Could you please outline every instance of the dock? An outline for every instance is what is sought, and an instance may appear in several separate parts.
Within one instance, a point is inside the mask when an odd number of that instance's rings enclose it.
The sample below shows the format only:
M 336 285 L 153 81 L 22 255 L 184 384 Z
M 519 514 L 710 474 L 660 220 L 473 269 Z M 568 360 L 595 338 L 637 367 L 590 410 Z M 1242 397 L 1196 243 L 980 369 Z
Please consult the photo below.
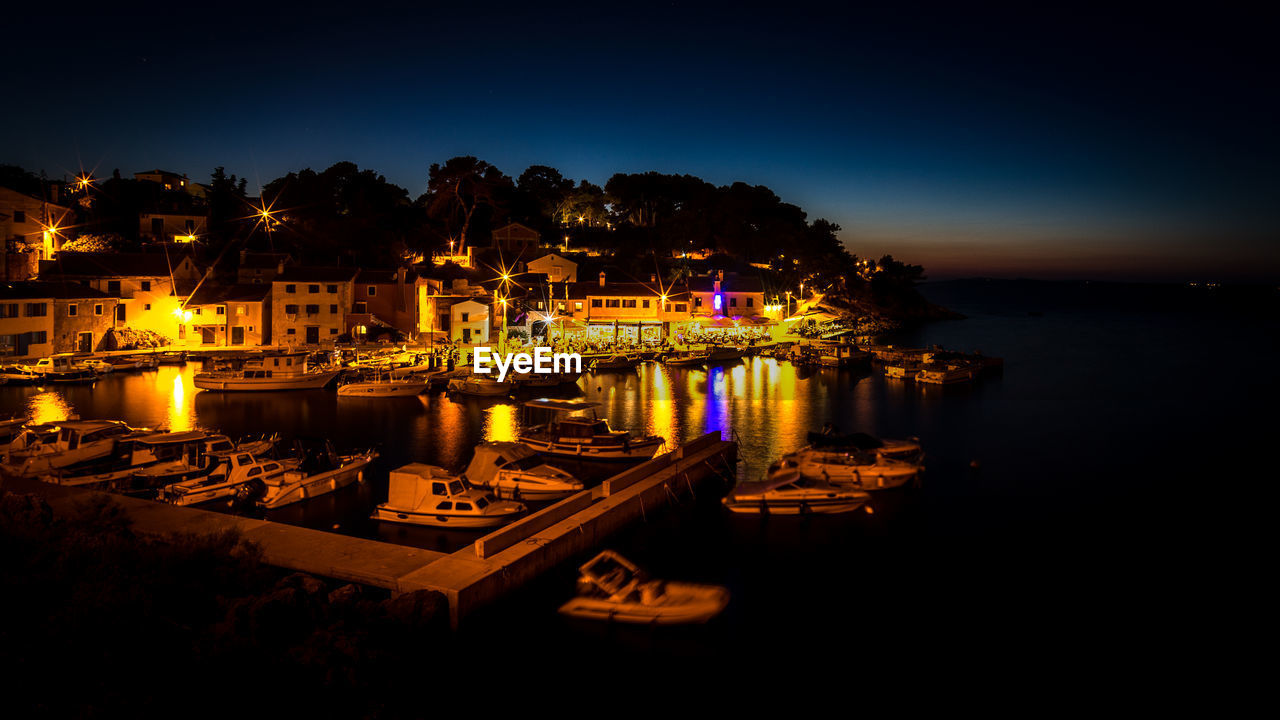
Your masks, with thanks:
M 5 480 L 0 487 L 13 492 L 35 494 L 45 499 L 56 514 L 71 513 L 76 505 L 93 495 L 107 495 L 125 511 L 136 533 L 158 535 L 181 533 L 208 534 L 233 530 L 262 548 L 264 562 L 273 566 L 400 593 L 426 589 L 441 592 L 448 599 L 451 622 L 455 627 L 468 615 L 568 559 L 596 548 L 612 533 L 679 498 L 695 494 L 699 485 L 712 478 L 732 477 L 738 444 L 723 440 L 717 430 L 606 479 L 601 485 L 582 491 L 482 537 L 454 553 L 443 553 L 268 521 L 49 484 L 35 480 Z

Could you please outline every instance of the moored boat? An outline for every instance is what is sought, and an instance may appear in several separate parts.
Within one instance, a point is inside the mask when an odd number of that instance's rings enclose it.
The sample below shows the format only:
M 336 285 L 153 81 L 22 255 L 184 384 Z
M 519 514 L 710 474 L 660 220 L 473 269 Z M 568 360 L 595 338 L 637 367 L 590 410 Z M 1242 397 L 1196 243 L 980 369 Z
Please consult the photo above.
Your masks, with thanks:
M 384 380 L 361 381 L 349 383 L 339 386 L 337 392 L 338 396 L 345 397 L 382 398 L 389 397 L 409 397 L 419 395 L 429 387 L 429 381 L 425 380 L 401 379 L 388 379 Z
M 224 459 L 211 473 L 196 479 L 173 483 L 165 486 L 159 496 L 162 501 L 179 506 L 192 505 L 221 499 L 246 497 L 263 489 L 265 481 L 276 477 L 297 466 L 297 460 L 278 461 L 257 459 L 251 453 L 236 453 Z
M 590 411 L 591 416 L 564 416 L 521 430 L 518 440 L 541 453 L 587 460 L 649 460 L 665 442 L 660 436 L 633 436 L 629 432 L 612 430 L 606 420 L 595 417 L 595 410 L 601 403 L 578 400 L 557 400 L 543 398 L 526 402 L 524 407 L 551 411 L 558 414 Z
M 379 455 L 374 449 L 354 455 L 340 456 L 327 443 L 324 452 L 306 454 L 297 467 L 287 469 L 284 473 L 264 480 L 265 490 L 262 498 L 257 501 L 258 506 L 273 509 L 329 493 L 363 480 L 365 468 Z
M 579 594 L 560 608 L 558 612 L 573 617 L 645 624 L 684 624 L 705 622 L 720 613 L 729 601 L 728 589 L 718 586 L 649 579 L 643 571 L 617 553 L 605 550 L 580 567 Z
M 918 462 L 923 456 L 923 449 L 918 439 L 900 440 L 880 438 L 864 433 L 857 432 L 844 434 L 832 432 L 811 432 L 807 434 L 807 439 L 812 447 L 826 449 L 851 448 L 871 452 L 888 459 Z
M 731 512 L 741 513 L 791 515 L 812 514 L 834 514 L 854 511 L 863 506 L 871 497 L 867 492 L 846 487 L 842 487 L 804 477 L 800 472 L 794 469 L 785 469 L 770 475 L 764 482 L 743 483 L 735 488 L 721 501 Z
M 610 356 L 597 359 L 591 364 L 591 369 L 596 372 L 607 371 L 630 370 L 639 365 L 640 358 L 626 354 L 615 354 Z
M 526 444 L 511 442 L 488 442 L 477 446 L 473 458 L 464 474 L 466 481 L 474 485 L 491 489 L 497 497 L 535 501 L 560 499 L 583 489 L 583 483 L 565 471 L 548 465 Z
M 456 377 L 448 382 L 448 392 L 479 397 L 495 397 L 506 396 L 516 389 L 516 383 L 508 381 L 501 381 L 491 378 L 479 376 Z
M 123 422 L 107 420 L 67 421 L 57 423 L 57 436 L 49 442 L 48 435 L 30 429 L 14 438 L 10 446 L 7 463 L 0 467 L 7 474 L 18 477 L 32 477 L 71 466 L 86 463 L 110 456 L 115 451 L 118 441 L 136 431 Z
M 788 454 L 770 466 L 770 476 L 776 473 L 796 470 L 806 477 L 837 485 L 848 485 L 860 490 L 876 490 L 900 487 L 917 479 L 922 469 L 921 465 L 879 456 L 874 452 L 847 447 L 843 448 L 807 448 Z
M 682 351 L 665 356 L 662 362 L 673 367 L 693 367 L 706 365 L 710 360 L 710 352 L 686 351 Z
M 316 389 L 325 387 L 340 374 L 342 370 L 314 370 L 310 368 L 306 352 L 266 356 L 249 360 L 239 370 L 215 370 L 196 373 L 192 383 L 199 389 L 214 391 L 268 391 Z
M 488 491 L 468 486 L 465 480 L 449 473 L 441 467 L 419 463 L 411 463 L 390 472 L 388 501 L 377 506 L 371 517 L 377 520 L 427 526 L 459 528 L 478 528 L 493 527 L 511 521 L 526 509 L 522 503 L 496 499 Z

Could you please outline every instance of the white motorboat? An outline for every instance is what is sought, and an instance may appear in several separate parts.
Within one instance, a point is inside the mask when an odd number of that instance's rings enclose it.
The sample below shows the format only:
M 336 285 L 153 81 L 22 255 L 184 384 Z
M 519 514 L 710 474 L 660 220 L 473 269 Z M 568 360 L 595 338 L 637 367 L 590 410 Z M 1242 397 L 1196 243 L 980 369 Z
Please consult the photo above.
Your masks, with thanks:
M 438 527 L 467 528 L 482 528 L 502 525 L 512 520 L 526 509 L 522 503 L 497 499 L 487 491 L 467 486 L 466 480 L 452 475 L 440 467 L 412 462 L 391 472 L 387 502 L 377 506 L 371 517 L 377 520 Z
M 573 617 L 645 624 L 685 624 L 706 622 L 721 612 L 728 603 L 730 591 L 719 586 L 649 579 L 643 571 L 617 553 L 605 550 L 580 567 L 579 595 L 561 607 L 558 612 Z
M 11 442 L 7 462 L 0 468 L 7 474 L 17 477 L 33 477 L 56 470 L 108 457 L 115 452 L 118 441 L 136 431 L 123 422 L 107 420 L 67 421 L 57 423 L 57 437 L 50 442 L 47 434 L 30 429 L 20 434 Z
M 393 397 L 409 397 L 418 395 L 425 391 L 429 385 L 429 380 L 395 379 L 384 380 L 362 381 L 349 383 L 339 386 L 337 392 L 339 397 L 363 397 L 370 398 Z
M 867 492 L 834 485 L 807 478 L 794 469 L 787 469 L 771 474 L 765 482 L 745 483 L 736 487 L 721 501 L 729 510 L 736 513 L 795 515 L 802 514 L 834 514 L 854 511 L 863 506 L 871 497 Z
M 809 432 L 807 438 L 811 447 L 821 449 L 830 449 L 851 448 L 874 453 L 883 458 L 918 463 L 923 457 L 923 449 L 918 439 L 899 440 L 880 438 L 864 433 L 857 432 L 845 434 L 830 432 Z
M 215 370 L 196 373 L 192 383 L 199 389 L 214 391 L 270 391 L 316 389 L 325 387 L 340 374 L 342 370 L 314 370 L 309 367 L 307 352 L 265 356 L 247 361 L 240 370 Z
M 98 375 L 93 369 L 79 362 L 68 356 L 55 356 L 40 359 L 32 369 L 39 375 L 41 383 L 54 383 L 65 384 L 94 382 Z
M 796 470 L 806 477 L 838 485 L 849 485 L 860 490 L 878 490 L 900 487 L 918 478 L 923 467 L 917 464 L 882 457 L 872 452 L 849 448 L 806 448 L 784 456 L 769 467 L 770 474 L 782 471 Z
M 363 480 L 365 468 L 378 456 L 377 451 L 371 450 L 355 455 L 339 456 L 329 447 L 326 452 L 304 458 L 297 468 L 288 468 L 283 474 L 264 479 L 265 491 L 257 504 L 269 510 L 329 493 Z
M 192 505 L 220 499 L 245 497 L 264 486 L 265 481 L 276 477 L 297 466 L 297 461 L 261 460 L 246 452 L 234 454 L 225 458 L 212 472 L 200 478 L 166 485 L 160 493 L 160 499 L 168 503 L 181 506 Z
M 583 489 L 583 483 L 564 471 L 546 464 L 539 455 L 525 444 L 513 442 L 488 442 L 477 446 L 473 458 L 464 474 L 465 480 L 474 485 L 491 489 L 497 497 L 521 500 L 538 501 L 560 499 Z
M 448 384 L 448 392 L 481 397 L 498 397 L 508 395 L 516 389 L 516 383 L 508 381 L 500 381 L 491 378 L 470 376 L 451 379 Z
M 706 365 L 710 360 L 711 355 L 709 352 L 689 351 L 682 351 L 677 353 L 669 354 L 663 359 L 662 363 L 675 367 L 694 367 Z
M 571 415 L 557 418 L 543 424 L 534 425 L 521 431 L 518 440 L 536 451 L 546 454 L 590 460 L 648 460 L 666 443 L 660 436 L 632 436 L 629 432 L 612 430 L 606 421 L 595 416 L 595 410 L 601 403 L 578 400 L 558 400 L 543 398 L 526 402 L 525 407 L 561 413 L 590 412 L 591 416 Z
M 81 364 L 100 375 L 112 373 L 116 367 L 113 364 L 101 359 L 92 358 L 84 360 Z
M 23 386 L 36 384 L 41 379 L 41 375 L 36 372 L 26 365 L 5 365 L 0 368 L 0 378 L 6 384 L 16 386 Z

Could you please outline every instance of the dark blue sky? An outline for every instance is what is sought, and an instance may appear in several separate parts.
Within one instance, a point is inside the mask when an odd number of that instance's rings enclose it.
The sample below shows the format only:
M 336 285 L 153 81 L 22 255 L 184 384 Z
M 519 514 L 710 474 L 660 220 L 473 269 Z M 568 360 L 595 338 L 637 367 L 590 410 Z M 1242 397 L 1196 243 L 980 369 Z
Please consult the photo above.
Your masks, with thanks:
M 513 177 L 535 162 L 602 185 L 613 172 L 687 172 L 718 184 L 740 181 L 770 186 L 784 199 L 840 224 L 849 247 L 860 255 L 890 254 L 925 265 L 935 277 L 972 274 L 1151 279 L 1273 279 L 1279 271 L 1280 192 L 1276 58 L 1270 18 L 1245 14 L 1188 16 L 1008 10 L 981 15 L 919 8 L 899 14 L 787 4 L 576 6 L 475 9 L 358 3 L 339 10 L 274 10 L 168 3 L 151 10 L 17 9 L 3 49 L 8 103 L 0 121 L 0 160 L 61 177 L 84 167 L 101 176 L 161 167 L 204 179 L 216 164 L 249 179 L 251 188 L 292 170 L 352 160 L 419 194 L 430 164 L 463 153 L 487 159 Z

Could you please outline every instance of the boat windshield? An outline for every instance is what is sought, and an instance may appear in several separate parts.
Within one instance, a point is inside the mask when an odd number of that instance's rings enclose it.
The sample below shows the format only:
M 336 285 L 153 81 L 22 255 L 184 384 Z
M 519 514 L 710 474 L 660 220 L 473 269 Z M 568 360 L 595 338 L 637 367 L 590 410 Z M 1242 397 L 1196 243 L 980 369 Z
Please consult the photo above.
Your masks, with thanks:
M 509 470 L 526 471 L 531 470 L 544 464 L 542 459 L 536 455 L 530 455 L 509 462 L 502 466 L 505 469 Z
M 448 489 L 450 495 L 456 495 L 464 492 L 464 487 L 461 481 L 457 480 L 449 481 Z

